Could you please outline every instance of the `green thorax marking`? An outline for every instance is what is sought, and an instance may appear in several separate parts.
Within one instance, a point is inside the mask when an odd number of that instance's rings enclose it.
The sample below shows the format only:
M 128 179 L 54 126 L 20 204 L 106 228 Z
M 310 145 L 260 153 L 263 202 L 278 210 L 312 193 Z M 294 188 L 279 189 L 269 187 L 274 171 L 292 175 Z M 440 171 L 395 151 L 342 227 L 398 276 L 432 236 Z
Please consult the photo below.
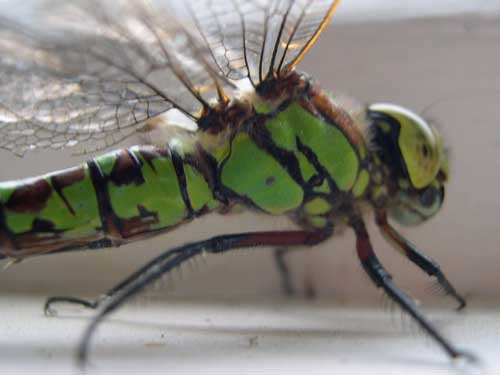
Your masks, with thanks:
M 301 105 L 299 99 L 277 113 L 260 114 L 265 121 L 250 126 L 251 135 L 244 130 L 240 130 L 232 140 L 230 146 L 224 145 L 213 152 L 220 163 L 222 185 L 269 213 L 280 214 L 298 209 L 307 204 L 306 213 L 312 216 L 323 214 L 334 207 L 322 200 L 310 201 L 319 194 L 323 196 L 335 194 L 341 193 L 345 196 L 350 193 L 359 198 L 369 185 L 368 173 L 361 166 L 362 162 L 360 153 L 342 130 L 335 124 L 321 117 L 317 117 Z M 319 179 L 319 184 L 311 184 L 315 176 L 326 177 L 333 182 L 335 191 L 331 190 L 326 181 Z M 296 166 L 285 165 L 287 160 Z M 279 157 L 285 153 L 287 158 Z
M 347 191 L 352 188 L 358 175 L 359 161 L 356 151 L 344 133 L 337 127 L 315 116 L 295 102 L 266 123 L 276 145 L 293 152 L 300 158 L 302 154 L 298 148 L 298 140 L 315 154 L 319 162 L 326 170 L 338 188 L 343 191 Z M 301 162 L 301 171 L 306 178 L 308 173 L 307 168 L 303 168 Z
M 235 192 L 239 195 L 248 198 L 260 208 L 272 214 L 280 214 L 301 206 L 304 194 L 302 188 L 294 181 L 280 163 L 265 151 L 257 146 L 247 133 L 240 133 L 233 139 L 231 154 L 223 163 L 221 178 L 222 184 Z

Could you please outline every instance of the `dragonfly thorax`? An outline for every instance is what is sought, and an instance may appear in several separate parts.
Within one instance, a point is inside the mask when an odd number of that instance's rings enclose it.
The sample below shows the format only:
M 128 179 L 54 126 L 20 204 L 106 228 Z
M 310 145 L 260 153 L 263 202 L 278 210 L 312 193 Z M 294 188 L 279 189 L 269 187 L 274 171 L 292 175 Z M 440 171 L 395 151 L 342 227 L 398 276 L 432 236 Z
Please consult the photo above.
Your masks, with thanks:
M 306 76 L 293 72 L 286 81 L 280 82 L 287 90 L 261 87 L 257 93 L 258 99 L 252 103 L 254 112 L 240 126 L 234 127 L 230 139 L 215 148 L 203 141 L 202 146 L 214 159 L 217 166 L 218 185 L 228 202 L 241 202 L 251 208 L 256 208 L 269 214 L 290 216 L 303 227 L 325 227 L 343 215 L 344 208 L 365 194 L 370 182 L 368 166 L 369 153 L 363 130 L 347 106 L 323 90 Z

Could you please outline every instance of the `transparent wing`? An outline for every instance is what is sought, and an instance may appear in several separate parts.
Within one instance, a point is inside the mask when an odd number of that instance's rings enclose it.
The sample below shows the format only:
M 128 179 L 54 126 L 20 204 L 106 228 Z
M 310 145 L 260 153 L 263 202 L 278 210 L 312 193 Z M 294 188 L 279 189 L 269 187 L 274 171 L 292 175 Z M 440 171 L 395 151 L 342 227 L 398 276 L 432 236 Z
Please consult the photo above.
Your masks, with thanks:
M 234 80 L 249 78 L 254 86 L 271 76 L 278 77 L 293 69 L 316 40 L 333 14 L 338 4 L 338 0 L 210 0 L 188 0 L 188 4 L 199 32 L 209 46 L 218 67 L 225 76 Z
M 196 121 L 202 110 L 207 108 L 211 99 L 227 100 L 223 90 L 230 90 L 230 85 L 213 67 L 212 55 L 202 40 L 197 40 L 165 8 L 155 8 L 146 1 L 125 1 L 101 2 L 94 0 L 64 2 L 59 0 L 49 2 L 51 15 L 39 16 L 45 20 L 41 27 L 30 29 L 0 18 L 0 147 L 18 154 L 37 148 L 59 148 L 82 145 L 88 150 L 98 150 L 119 142 L 142 128 L 145 121 L 174 108 Z

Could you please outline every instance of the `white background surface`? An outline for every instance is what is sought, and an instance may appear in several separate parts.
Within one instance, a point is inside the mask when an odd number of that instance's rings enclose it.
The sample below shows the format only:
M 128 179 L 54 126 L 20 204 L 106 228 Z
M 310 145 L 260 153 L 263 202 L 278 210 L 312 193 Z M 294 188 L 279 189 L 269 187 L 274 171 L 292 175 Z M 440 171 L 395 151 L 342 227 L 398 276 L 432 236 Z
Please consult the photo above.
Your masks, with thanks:
M 455 314 L 449 311 L 429 311 L 429 315 L 436 326 L 449 337 L 481 354 L 482 364 L 474 366 L 448 360 L 438 348 L 397 313 L 378 308 L 365 308 L 320 302 L 293 301 L 280 299 L 255 301 L 227 300 L 223 302 L 177 300 L 173 299 L 167 304 L 129 305 L 101 326 L 93 341 L 87 374 L 177 374 L 181 373 L 238 374 L 332 374 L 353 375 L 357 374 L 406 375 L 497 374 L 498 342 L 500 322 L 498 309 L 489 307 L 472 308 L 465 314 Z M 76 345 L 91 315 L 74 308 L 66 308 L 58 318 L 45 318 L 39 310 L 44 298 L 28 298 L 10 297 L 0 299 L 2 314 L 2 335 L 0 341 L 2 373 L 27 373 L 76 374 L 83 373 L 75 366 L 74 357 Z
M 339 22 L 328 29 L 308 55 L 301 68 L 313 75 L 326 88 L 347 93 L 364 101 L 391 101 L 421 111 L 436 102 L 425 114 L 441 127 L 452 150 L 452 180 L 448 188 L 445 208 L 435 219 L 418 228 L 404 230 L 405 234 L 439 262 L 455 285 L 473 301 L 467 316 L 448 314 L 453 302 L 441 301 L 446 313 L 431 316 L 455 341 L 491 360 L 499 353 L 495 343 L 500 327 L 497 308 L 491 306 L 498 302 L 500 252 L 498 248 L 500 141 L 498 106 L 500 102 L 500 21 L 490 13 L 487 17 L 472 15 L 407 21 L 349 23 L 356 14 L 356 2 L 344 1 L 339 10 Z M 93 351 L 102 371 L 126 360 L 127 368 L 151 365 L 159 369 L 231 369 L 244 367 L 250 370 L 297 370 L 316 366 L 324 370 L 338 369 L 343 373 L 358 373 L 363 369 L 378 369 L 384 373 L 449 373 L 453 370 L 440 350 L 420 335 L 412 335 L 403 327 L 391 323 L 391 315 L 380 308 L 380 293 L 374 289 L 359 267 L 353 250 L 353 235 L 348 233 L 308 253 L 294 254 L 291 261 L 297 287 L 313 284 L 321 300 L 336 301 L 336 307 L 320 302 L 310 304 L 299 301 L 276 303 L 268 302 L 280 295 L 278 280 L 269 251 L 261 250 L 209 258 L 207 265 L 176 283 L 176 292 L 169 294 L 195 304 L 178 301 L 159 305 L 146 303 L 150 298 L 139 298 L 138 303 L 103 325 Z M 63 369 L 72 364 L 71 355 L 86 319 L 63 316 L 59 319 L 44 319 L 41 315 L 42 296 L 57 294 L 97 295 L 162 250 L 186 241 L 204 238 L 211 234 L 247 230 L 287 228 L 287 220 L 243 215 L 230 219 L 211 215 L 161 238 L 99 253 L 91 252 L 45 257 L 29 261 L 0 274 L 2 319 L 0 337 L 0 366 Z M 428 305 L 436 305 L 435 298 L 427 291 L 428 279 L 389 248 L 371 227 L 379 256 L 401 286 Z M 0 153 L 0 180 L 17 178 L 74 165 L 82 160 L 53 153 L 39 154 L 20 159 Z M 338 304 L 358 302 L 375 306 L 367 310 L 357 307 L 341 308 Z M 386 5 L 378 5 L 371 10 L 404 16 Z M 371 14 L 369 2 L 358 1 L 360 14 Z M 262 335 L 258 348 L 247 348 L 248 339 Z M 460 9 L 446 1 L 436 8 L 455 12 Z M 483 6 L 500 7 L 498 2 L 478 2 L 478 9 Z M 24 299 L 23 295 L 33 293 L 40 296 Z M 159 347 L 146 344 L 162 341 Z M 165 342 L 157 337 L 165 332 Z M 165 296 L 161 290 L 153 296 Z

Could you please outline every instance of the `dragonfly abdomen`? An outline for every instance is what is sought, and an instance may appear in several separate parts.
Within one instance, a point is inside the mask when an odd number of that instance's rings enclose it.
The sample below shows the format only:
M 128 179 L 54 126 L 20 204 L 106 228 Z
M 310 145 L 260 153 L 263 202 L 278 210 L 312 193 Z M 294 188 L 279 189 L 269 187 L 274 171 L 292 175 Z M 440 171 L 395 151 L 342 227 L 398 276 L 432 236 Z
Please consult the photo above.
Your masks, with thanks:
M 148 147 L 131 147 L 100 156 L 78 167 L 31 179 L 0 183 L 0 255 L 21 258 L 28 255 L 86 247 L 109 247 L 154 234 L 177 225 L 217 206 L 211 190 L 204 176 L 197 169 L 174 151 Z
M 138 147 L 122 150 L 96 158 L 89 165 L 97 194 L 100 215 L 104 232 L 111 234 L 115 233 L 120 238 L 128 239 L 143 233 L 152 232 L 170 227 L 216 207 L 218 203 L 214 200 L 211 188 L 203 175 L 194 164 L 188 163 L 176 151 L 168 149 L 163 150 L 153 147 Z

